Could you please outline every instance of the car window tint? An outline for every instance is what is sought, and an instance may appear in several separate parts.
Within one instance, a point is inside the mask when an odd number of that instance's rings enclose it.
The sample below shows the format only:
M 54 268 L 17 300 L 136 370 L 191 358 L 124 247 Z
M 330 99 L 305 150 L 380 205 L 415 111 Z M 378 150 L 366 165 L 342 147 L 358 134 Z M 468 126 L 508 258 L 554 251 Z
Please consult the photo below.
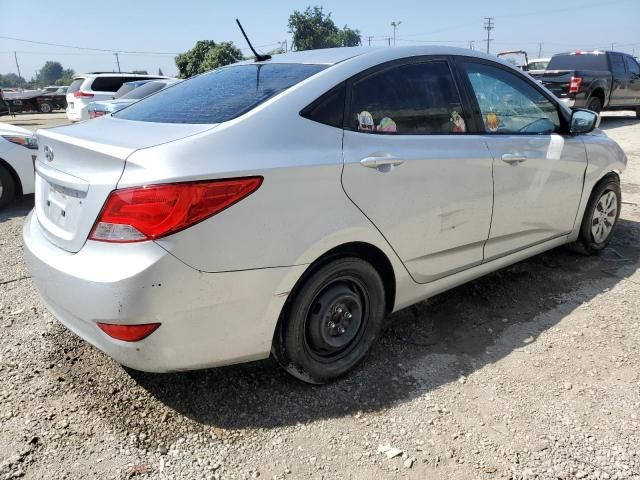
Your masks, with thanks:
M 547 70 L 600 70 L 604 71 L 608 69 L 606 54 L 603 52 L 598 53 L 587 53 L 589 54 L 576 53 L 558 54 L 553 56 L 550 61 Z
M 631 75 L 632 76 L 636 77 L 640 76 L 640 67 L 636 61 L 631 57 L 627 56 L 628 57 L 625 57 L 627 65 L 627 69 Z
M 328 125 L 340 128 L 343 126 L 344 109 L 345 105 L 346 85 L 343 83 L 323 95 L 307 107 L 301 113 L 302 116 L 311 120 Z
M 141 99 L 164 88 L 167 84 L 165 82 L 155 81 L 151 81 L 135 88 L 117 98 L 128 99 Z
M 397 66 L 371 75 L 354 83 L 352 90 L 349 127 L 359 131 L 382 134 L 438 134 L 459 133 L 467 131 L 459 95 L 449 67 L 446 62 L 429 62 Z
M 512 133 L 545 134 L 559 131 L 561 126 L 559 115 L 556 106 L 539 91 L 524 79 L 515 74 L 502 69 L 478 63 L 464 62 L 463 66 L 467 74 L 480 109 L 486 132 L 492 133 Z
M 223 67 L 187 80 L 142 100 L 114 115 L 119 118 L 148 122 L 206 124 L 228 121 L 251 110 L 268 99 L 326 68 L 326 65 L 304 64 L 251 64 Z

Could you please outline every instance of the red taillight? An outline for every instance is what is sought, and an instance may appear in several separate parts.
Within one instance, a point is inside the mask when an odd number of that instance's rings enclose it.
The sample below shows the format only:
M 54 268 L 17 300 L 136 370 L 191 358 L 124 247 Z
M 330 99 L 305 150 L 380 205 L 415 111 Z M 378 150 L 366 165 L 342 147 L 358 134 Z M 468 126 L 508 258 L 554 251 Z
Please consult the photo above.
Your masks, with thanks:
M 105 112 L 99 111 L 89 110 L 89 118 L 91 119 L 106 115 L 105 114 Z
M 73 93 L 75 98 L 85 97 L 90 98 L 94 96 L 94 94 L 86 92 L 84 92 L 80 90 L 77 91 Z
M 571 77 L 569 87 L 569 93 L 578 93 L 582 80 L 582 77 Z
M 191 226 L 224 210 L 257 190 L 262 182 L 262 177 L 246 177 L 233 179 L 152 185 L 111 191 L 88 239 L 109 242 L 134 242 L 155 239 L 172 234 Z
M 161 323 L 154 323 L 131 325 L 111 324 L 98 322 L 97 326 L 109 336 L 115 339 L 130 342 L 136 342 L 142 340 L 152 334 L 156 329 L 160 327 Z

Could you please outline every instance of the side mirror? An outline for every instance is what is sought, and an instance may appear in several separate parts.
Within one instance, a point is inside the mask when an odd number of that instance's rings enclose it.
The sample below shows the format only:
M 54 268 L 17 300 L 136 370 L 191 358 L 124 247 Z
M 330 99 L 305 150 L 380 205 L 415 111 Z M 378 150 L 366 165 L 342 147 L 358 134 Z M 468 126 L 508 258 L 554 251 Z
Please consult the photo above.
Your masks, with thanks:
M 570 123 L 570 134 L 584 134 L 592 131 L 600 125 L 600 116 L 595 112 L 585 109 L 577 109 L 572 112 Z

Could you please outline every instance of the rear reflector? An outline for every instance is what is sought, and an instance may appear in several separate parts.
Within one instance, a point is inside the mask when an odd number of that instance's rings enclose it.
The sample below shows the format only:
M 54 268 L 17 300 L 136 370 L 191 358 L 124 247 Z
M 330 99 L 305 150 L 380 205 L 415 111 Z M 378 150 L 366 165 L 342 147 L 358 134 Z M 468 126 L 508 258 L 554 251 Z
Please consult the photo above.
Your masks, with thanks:
M 263 177 L 246 177 L 242 178 L 154 185 L 116 190 L 109 195 L 89 237 L 90 240 L 126 243 L 157 239 L 178 232 L 210 217 L 238 202 L 258 189 L 262 182 Z
M 109 336 L 115 339 L 128 342 L 136 342 L 142 340 L 152 334 L 161 324 L 157 323 L 130 325 L 111 324 L 98 322 L 97 326 Z
M 571 77 L 569 87 L 569 93 L 578 93 L 582 81 L 582 77 Z

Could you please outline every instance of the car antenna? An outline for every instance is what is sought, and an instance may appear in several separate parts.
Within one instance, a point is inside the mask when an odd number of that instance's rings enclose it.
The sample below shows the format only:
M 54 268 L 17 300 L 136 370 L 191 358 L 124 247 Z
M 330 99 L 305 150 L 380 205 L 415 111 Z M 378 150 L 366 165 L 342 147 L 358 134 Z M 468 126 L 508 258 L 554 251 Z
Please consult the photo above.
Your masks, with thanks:
M 236 22 L 242 33 L 249 47 L 253 53 L 255 57 L 255 61 L 257 62 L 259 61 L 263 61 L 271 59 L 271 55 L 265 54 L 259 54 L 255 49 L 248 38 L 239 20 L 237 19 L 236 18 Z

